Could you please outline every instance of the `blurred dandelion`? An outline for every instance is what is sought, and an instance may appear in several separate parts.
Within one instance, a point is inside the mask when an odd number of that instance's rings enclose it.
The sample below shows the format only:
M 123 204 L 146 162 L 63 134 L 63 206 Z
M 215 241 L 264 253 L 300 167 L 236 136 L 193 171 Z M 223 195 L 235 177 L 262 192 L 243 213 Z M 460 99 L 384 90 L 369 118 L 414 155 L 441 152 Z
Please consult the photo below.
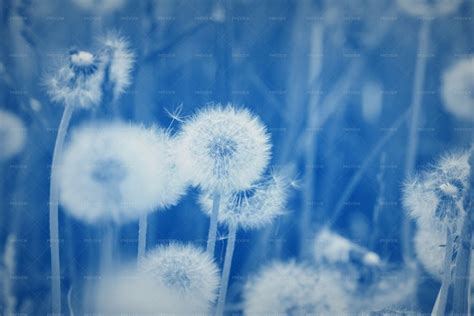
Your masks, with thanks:
M 170 296 L 193 307 L 193 312 L 210 313 L 211 304 L 216 300 L 217 290 L 219 283 L 218 275 L 219 271 L 217 266 L 207 254 L 194 246 L 188 245 L 171 244 L 167 246 L 161 246 L 149 253 L 139 266 L 139 271 L 155 282 L 159 285 L 167 289 Z
M 296 263 L 292 262 L 288 263 L 275 263 L 268 267 L 264 268 L 258 276 L 247 284 L 244 293 L 244 315 L 307 315 L 311 314 L 324 315 L 340 315 L 348 312 L 348 308 L 345 291 L 338 281 L 330 271 L 318 271 Z
M 0 160 L 6 160 L 13 157 L 22 151 L 25 145 L 26 141 L 27 131 L 25 126 L 22 120 L 18 116 L 11 112 L 1 109 L 0 110 Z
M 443 104 L 447 110 L 459 119 L 470 121 L 474 120 L 474 57 L 470 57 L 458 61 L 450 68 L 445 72 L 442 78 L 442 90 Z
M 227 225 L 229 230 L 224 261 L 224 266 L 217 308 L 217 315 L 223 314 L 226 297 L 229 278 L 235 244 L 237 229 L 239 227 L 246 229 L 258 228 L 270 223 L 278 216 L 282 214 L 286 205 L 288 194 L 289 181 L 287 176 L 282 172 L 274 172 L 266 180 L 257 183 L 247 190 L 223 195 L 220 204 L 220 213 L 218 221 Z M 201 195 L 200 202 L 203 211 L 210 216 L 212 215 L 212 195 L 208 193 Z
M 89 223 L 110 219 L 116 222 L 136 219 L 142 214 L 146 214 L 158 208 L 165 208 L 176 203 L 184 192 L 186 184 L 175 175 L 176 167 L 172 156 L 170 135 L 158 128 L 149 129 L 122 123 L 88 125 L 75 131 L 69 144 L 65 150 L 63 163 L 60 170 L 61 202 L 69 213 L 75 217 Z
M 264 125 L 246 109 L 239 109 L 227 104 L 227 106 L 212 106 L 200 111 L 183 124 L 182 131 L 178 137 L 179 145 L 178 163 L 182 171 L 190 180 L 194 184 L 199 186 L 206 191 L 212 192 L 213 198 L 213 206 L 208 237 L 207 250 L 210 255 L 214 253 L 220 201 L 222 194 L 250 188 L 253 182 L 260 178 L 270 159 L 270 149 L 269 136 Z

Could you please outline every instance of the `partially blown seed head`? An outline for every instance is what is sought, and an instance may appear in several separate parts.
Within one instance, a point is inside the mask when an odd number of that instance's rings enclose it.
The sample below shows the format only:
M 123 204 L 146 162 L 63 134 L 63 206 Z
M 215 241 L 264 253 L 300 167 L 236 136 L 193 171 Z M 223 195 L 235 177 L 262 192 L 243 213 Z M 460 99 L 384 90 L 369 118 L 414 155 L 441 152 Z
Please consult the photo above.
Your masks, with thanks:
M 192 302 L 193 306 L 200 306 L 199 310 L 206 311 L 215 300 L 219 283 L 219 272 L 217 266 L 209 256 L 198 248 L 188 245 L 172 244 L 168 246 L 161 246 L 148 254 L 140 266 L 140 271 L 151 278 L 158 284 L 168 290 L 171 295 L 179 298 L 187 302 Z
M 245 229 L 253 229 L 262 227 L 272 222 L 278 216 L 283 214 L 288 196 L 289 181 L 284 174 L 275 172 L 266 179 L 262 181 L 252 185 L 250 189 L 222 195 L 218 220 L 219 222 L 227 225 L 234 224 Z M 212 212 L 212 193 L 202 193 L 200 197 L 201 208 L 206 214 L 210 216 Z
M 187 184 L 174 174 L 176 169 L 171 149 L 172 143 L 168 134 L 158 129 L 146 129 L 142 127 L 120 123 L 91 125 L 81 128 L 74 133 L 72 138 L 64 153 L 64 157 L 60 171 L 60 186 L 61 192 L 60 199 L 66 210 L 74 216 L 87 222 L 93 222 L 103 219 L 111 219 L 117 221 L 136 219 L 141 215 L 152 211 L 157 208 L 162 208 L 175 204 L 184 192 Z
M 265 268 L 255 279 L 247 284 L 244 295 L 244 311 L 245 315 L 306 315 L 310 314 L 325 315 L 338 315 L 347 312 L 347 304 L 346 300 L 347 294 L 336 279 L 333 278 L 331 273 L 325 273 L 292 262 L 290 263 L 277 263 Z
M 16 115 L 8 111 L 0 109 L 0 161 L 8 159 L 18 154 L 23 149 L 26 142 L 26 128 L 22 120 Z
M 214 191 L 227 192 L 248 189 L 261 175 L 268 163 L 270 156 L 270 150 L 269 137 L 264 126 L 257 117 L 253 116 L 248 110 L 235 108 L 229 105 L 225 107 L 219 106 L 212 106 L 200 111 L 184 124 L 179 137 L 180 143 L 180 150 L 179 161 L 184 173 L 188 175 L 193 183 L 208 191 Z

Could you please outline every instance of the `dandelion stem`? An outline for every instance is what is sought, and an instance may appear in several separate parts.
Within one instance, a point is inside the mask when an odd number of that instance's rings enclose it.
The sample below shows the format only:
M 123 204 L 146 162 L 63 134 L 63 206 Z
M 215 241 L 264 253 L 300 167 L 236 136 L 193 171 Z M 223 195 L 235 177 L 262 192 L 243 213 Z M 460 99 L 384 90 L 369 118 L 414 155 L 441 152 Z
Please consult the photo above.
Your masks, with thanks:
M 53 153 L 51 169 L 50 195 L 49 198 L 49 215 L 50 237 L 51 267 L 52 304 L 52 313 L 57 314 L 61 314 L 61 293 L 60 270 L 59 236 L 58 219 L 59 197 L 58 172 L 58 166 L 61 164 L 63 148 L 66 134 L 72 115 L 74 109 L 72 104 L 66 103 L 64 111 L 60 122 Z
M 450 286 L 451 280 L 452 257 L 453 253 L 453 236 L 450 229 L 448 227 L 446 235 L 446 245 L 444 261 L 443 274 L 441 286 L 434 306 L 431 315 L 434 316 L 441 316 L 445 314 L 446 305 L 448 296 L 448 291 Z
M 418 142 L 418 126 L 420 117 L 422 102 L 422 90 L 424 86 L 427 58 L 426 56 L 429 44 L 429 39 L 430 21 L 423 18 L 419 32 L 419 44 L 417 52 L 411 102 L 411 119 L 409 127 L 408 144 L 405 165 L 405 178 L 411 175 L 415 167 Z M 404 216 L 402 224 L 402 242 L 403 256 L 404 260 L 412 260 L 413 256 L 413 250 L 410 242 L 411 228 L 411 222 L 407 216 Z
M 223 315 L 226 298 L 228 286 L 231 267 L 233 255 L 235 247 L 237 227 L 235 224 L 230 224 L 229 227 L 227 243 L 225 255 L 224 260 L 224 264 L 220 288 L 219 293 L 216 315 L 219 316 Z
M 139 261 L 144 257 L 146 250 L 147 230 L 147 216 L 148 215 L 144 214 L 140 216 L 139 223 L 139 230 L 138 251 L 138 261 Z
M 100 271 L 102 276 L 108 272 L 112 266 L 114 256 L 114 252 L 115 230 L 112 224 L 108 224 L 105 228 L 103 233 L 101 253 L 100 254 L 101 258 L 101 262 Z
M 218 217 L 220 202 L 220 193 L 216 191 L 213 195 L 213 204 L 209 230 L 208 234 L 207 247 L 207 254 L 212 257 L 214 256 L 215 247 L 216 241 L 217 229 L 218 221 Z

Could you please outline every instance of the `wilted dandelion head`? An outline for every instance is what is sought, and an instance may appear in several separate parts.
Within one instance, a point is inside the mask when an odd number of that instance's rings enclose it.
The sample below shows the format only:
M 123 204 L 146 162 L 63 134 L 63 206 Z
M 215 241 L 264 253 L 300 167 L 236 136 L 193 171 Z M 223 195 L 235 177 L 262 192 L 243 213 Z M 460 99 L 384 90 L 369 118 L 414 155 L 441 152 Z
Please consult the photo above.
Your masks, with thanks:
M 211 303 L 215 301 L 219 282 L 219 272 L 217 266 L 207 254 L 194 246 L 186 245 L 172 244 L 168 246 L 162 246 L 149 253 L 140 265 L 140 271 L 144 273 L 154 280 L 158 284 L 165 287 L 171 294 L 187 301 L 197 304 L 201 304 L 204 309 L 210 306 Z
M 457 118 L 473 122 L 474 118 L 474 57 L 470 57 L 458 61 L 450 68 L 445 72 L 442 78 L 442 94 L 444 107 Z
M 446 249 L 446 228 L 442 229 L 438 229 L 434 227 L 418 227 L 414 240 L 415 253 L 417 258 L 428 273 L 436 279 L 441 280 L 443 271 L 443 266 Z M 474 272 L 474 262 L 471 261 L 471 276 Z M 470 283 L 474 283 L 473 279 Z
M 187 174 L 195 185 L 200 185 L 204 190 L 225 192 L 247 189 L 259 178 L 267 165 L 270 157 L 270 150 L 269 137 L 264 126 L 257 117 L 253 116 L 248 110 L 235 108 L 229 105 L 225 107 L 217 106 L 209 107 L 199 112 L 183 125 L 182 131 L 179 137 L 181 151 L 179 157 L 183 172 Z
M 134 219 L 157 208 L 161 208 L 175 204 L 184 192 L 186 183 L 174 174 L 176 169 L 170 147 L 172 143 L 168 134 L 158 129 L 151 129 L 119 123 L 91 125 L 81 128 L 74 133 L 69 145 L 65 149 L 63 161 L 60 170 L 60 187 L 61 191 L 60 200 L 67 211 L 74 216 L 88 222 L 93 222 L 103 219 L 111 219 L 117 221 Z
M 100 67 L 100 62 L 96 56 L 90 52 L 73 49 L 69 53 L 67 62 L 63 65 L 52 75 L 47 78 L 45 83 L 47 88 L 47 92 L 53 101 L 65 104 L 86 108 L 90 108 L 100 103 L 102 96 L 101 86 L 103 79 L 103 72 Z
M 259 228 L 272 222 L 278 216 L 283 214 L 288 196 L 288 192 L 289 182 L 286 176 L 282 173 L 275 172 L 266 179 L 262 181 L 252 185 L 250 189 L 222 195 L 218 221 L 227 225 L 233 224 L 246 229 L 250 229 Z M 212 193 L 207 193 L 203 192 L 200 197 L 201 208 L 206 214 L 210 216 L 212 212 Z
M 418 221 L 419 225 L 425 226 L 429 226 L 435 223 L 454 224 L 459 215 L 462 210 L 462 200 L 467 187 L 470 168 L 468 161 L 469 157 L 469 151 L 448 154 L 443 157 L 429 170 L 425 171 L 406 182 L 403 195 L 403 202 L 404 206 L 412 217 Z
M 6 110 L 0 109 L 0 161 L 8 159 L 18 154 L 23 149 L 26 142 L 26 128 L 22 120 L 16 115 Z
M 422 16 L 433 17 L 451 14 L 456 11 L 460 4 L 461 4 L 462 0 L 398 0 L 398 4 L 401 9 L 407 13 L 411 15 L 418 16 Z
M 291 262 L 292 263 L 277 263 L 263 269 L 261 273 L 253 280 L 246 285 L 244 296 L 244 311 L 245 315 L 334 315 L 338 315 L 347 312 L 346 294 L 343 288 L 335 278 L 333 278 L 331 273 L 326 273 Z
M 129 47 L 129 43 L 122 37 L 115 33 L 111 33 L 99 40 L 102 47 L 102 51 L 101 58 L 108 75 L 108 79 L 113 87 L 113 94 L 115 98 L 122 94 L 131 83 L 131 72 L 133 68 L 135 57 Z

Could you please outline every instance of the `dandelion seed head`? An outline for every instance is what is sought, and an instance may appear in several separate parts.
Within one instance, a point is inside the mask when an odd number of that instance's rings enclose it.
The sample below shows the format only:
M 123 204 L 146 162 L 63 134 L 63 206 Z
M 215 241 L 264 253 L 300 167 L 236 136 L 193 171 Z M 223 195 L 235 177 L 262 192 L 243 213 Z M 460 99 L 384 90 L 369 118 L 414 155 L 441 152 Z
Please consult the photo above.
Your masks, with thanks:
M 115 33 L 110 33 L 99 40 L 103 48 L 102 57 L 102 61 L 108 71 L 108 78 L 113 85 L 113 93 L 115 98 L 122 94 L 131 84 L 131 74 L 135 60 L 135 54 L 130 50 L 129 43 L 124 38 Z
M 229 225 L 234 224 L 244 229 L 254 229 L 259 228 L 271 223 L 277 217 L 283 215 L 288 195 L 289 182 L 286 176 L 282 173 L 275 172 L 266 179 L 252 185 L 250 189 L 227 194 L 221 196 L 218 221 L 223 224 Z M 200 197 L 201 208 L 207 215 L 211 216 L 213 200 L 212 193 L 207 193 L 203 192 Z
M 353 244 L 347 239 L 339 235 L 332 232 L 328 229 L 324 229 L 316 236 L 314 244 L 314 252 L 315 258 L 317 262 L 323 261 L 332 262 L 348 262 L 350 258 L 350 252 L 353 248 Z
M 296 315 L 317 314 L 338 315 L 347 312 L 347 304 L 346 300 L 347 294 L 336 278 L 328 271 L 320 271 L 309 268 L 305 266 L 292 262 L 288 263 L 276 263 L 263 269 L 261 273 L 253 280 L 246 285 L 244 296 L 244 315 L 261 315 L 265 314 L 278 315 Z
M 179 162 L 184 173 L 188 174 L 194 185 L 199 185 L 203 190 L 226 192 L 248 189 L 254 181 L 259 178 L 270 160 L 270 150 L 269 137 L 264 126 L 257 117 L 253 116 L 249 111 L 228 105 L 227 107 L 217 106 L 209 107 L 199 112 L 185 123 L 179 137 L 180 141 L 180 146 Z
M 140 271 L 152 278 L 158 284 L 165 287 L 172 294 L 186 301 L 202 304 L 202 309 L 207 309 L 216 298 L 219 281 L 219 272 L 217 266 L 209 256 L 198 248 L 188 245 L 171 244 L 167 246 L 162 246 L 149 253 L 140 265 Z
M 26 141 L 26 136 L 27 131 L 25 126 L 22 120 L 16 115 L 11 112 L 1 109 L 0 110 L 0 160 L 6 160 L 13 157 L 22 151 L 25 145 Z
M 171 148 L 172 142 L 168 134 L 159 129 L 151 129 L 119 123 L 99 124 L 83 127 L 75 131 L 69 144 L 65 150 L 62 165 L 59 172 L 60 176 L 61 202 L 65 209 L 74 216 L 87 222 L 94 222 L 107 219 L 111 219 L 118 222 L 135 219 L 158 208 L 164 208 L 177 202 L 186 189 L 186 182 L 174 175 L 176 168 Z
M 401 9 L 407 13 L 411 15 L 418 16 L 427 16 L 434 17 L 438 16 L 447 15 L 452 13 L 456 11 L 460 4 L 461 4 L 462 0 L 398 0 L 398 4 Z
M 66 104 L 70 104 L 77 107 L 88 108 L 94 107 L 100 103 L 102 96 L 101 86 L 104 72 L 100 71 L 99 62 L 95 55 L 86 51 L 80 51 L 74 49 L 70 51 L 67 63 L 59 68 L 55 73 L 47 78 L 45 84 L 50 98 L 55 102 Z
M 470 57 L 458 61 L 443 74 L 441 91 L 443 100 L 443 104 L 447 111 L 448 111 L 459 119 L 470 121 L 474 120 L 474 57 Z

